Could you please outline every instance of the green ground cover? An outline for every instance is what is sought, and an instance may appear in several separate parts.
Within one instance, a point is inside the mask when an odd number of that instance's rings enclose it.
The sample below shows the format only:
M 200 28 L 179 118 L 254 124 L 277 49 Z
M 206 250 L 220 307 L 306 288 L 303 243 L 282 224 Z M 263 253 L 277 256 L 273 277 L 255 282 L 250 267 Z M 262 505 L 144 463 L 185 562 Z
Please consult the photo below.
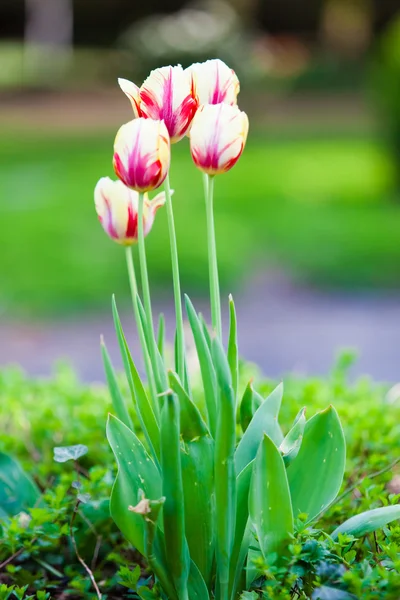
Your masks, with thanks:
M 390 192 L 393 175 L 388 155 L 379 143 L 365 136 L 321 135 L 271 136 L 254 128 L 240 163 L 230 173 L 217 179 L 215 207 L 222 284 L 231 288 L 253 269 L 283 266 L 302 280 L 333 286 L 399 286 L 400 249 L 397 239 L 400 222 L 400 207 Z M 100 175 L 112 175 L 111 156 L 114 131 L 97 135 L 14 132 L 2 136 L 0 147 L 0 214 L 2 229 L 0 240 L 0 303 L 3 310 L 15 312 L 64 312 L 104 306 L 104 299 L 115 291 L 120 299 L 127 293 L 124 260 L 121 249 L 107 239 L 96 220 L 93 204 L 93 188 Z M 191 163 L 187 144 L 186 140 L 173 148 L 172 185 L 179 191 L 174 199 L 183 285 L 184 290 L 201 292 L 207 284 L 206 251 L 204 240 L 205 222 L 200 175 Z M 170 280 L 170 259 L 166 248 L 167 231 L 165 214 L 160 212 L 148 244 L 151 279 L 161 290 Z
M 114 459 L 105 436 L 105 422 L 110 405 L 108 393 L 102 385 L 82 386 L 68 369 L 62 368 L 50 381 L 31 381 L 16 369 L 0 372 L 0 451 L 13 455 L 44 491 L 41 503 L 9 519 L 0 514 L 0 598 L 6 599 L 14 587 L 13 599 L 92 599 L 96 597 L 88 575 L 78 561 L 72 544 L 70 524 L 78 493 L 87 495 L 73 523 L 73 531 L 79 554 L 91 568 L 102 593 L 108 600 L 139 597 L 133 592 L 139 577 L 139 584 L 148 580 L 144 565 L 134 572 L 139 557 L 124 540 L 108 515 L 107 503 L 115 473 Z M 307 406 L 308 417 L 331 402 L 338 410 L 344 429 L 347 446 L 346 473 L 342 491 L 355 489 L 340 498 L 317 524 L 328 533 L 347 518 L 364 510 L 399 502 L 398 466 L 393 465 L 399 460 L 398 441 L 400 434 L 400 404 L 386 401 L 386 388 L 364 379 L 349 386 L 346 374 L 347 360 L 342 360 L 327 379 L 299 379 L 288 377 L 284 379 L 285 390 L 280 420 L 286 432 L 300 407 Z M 272 599 L 286 600 L 311 598 L 293 584 L 299 577 L 314 582 L 314 587 L 324 586 L 324 595 L 313 595 L 311 599 L 351 600 L 362 598 L 369 600 L 397 600 L 400 587 L 400 525 L 395 522 L 375 534 L 357 540 L 346 537 L 334 543 L 319 531 L 308 529 L 300 532 L 293 543 L 293 561 L 290 571 L 278 572 L 272 563 L 265 573 L 266 578 L 259 582 L 259 594 L 255 591 L 243 596 L 243 600 Z M 85 443 L 89 452 L 79 460 L 78 473 L 72 462 L 58 463 L 53 460 L 53 447 Z M 266 394 L 275 384 L 270 381 L 262 382 L 254 367 L 242 365 L 243 383 L 253 374 L 257 387 Z

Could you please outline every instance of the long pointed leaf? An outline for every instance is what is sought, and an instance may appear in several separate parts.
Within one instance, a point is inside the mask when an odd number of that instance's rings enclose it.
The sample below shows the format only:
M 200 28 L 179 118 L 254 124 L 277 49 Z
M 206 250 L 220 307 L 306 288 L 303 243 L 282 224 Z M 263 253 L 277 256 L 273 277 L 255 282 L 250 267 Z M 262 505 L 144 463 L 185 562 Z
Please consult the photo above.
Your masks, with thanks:
M 288 468 L 288 476 L 292 500 L 294 518 L 300 513 L 306 513 L 309 521 L 315 519 L 332 501 L 336 496 L 342 483 L 345 466 L 345 441 L 342 428 L 336 410 L 332 406 L 316 414 L 306 423 L 302 445 L 297 456 Z
M 348 535 L 352 535 L 358 538 L 362 537 L 374 531 L 383 527 L 393 521 L 400 519 L 400 504 L 377 508 L 367 511 L 352 517 L 340 525 L 331 535 L 332 539 L 337 539 L 339 534 Z
M 13 516 L 24 510 L 34 507 L 39 502 L 41 494 L 40 491 L 34 482 L 15 459 L 7 454 L 0 452 L 0 511 L 8 515 Z
M 112 363 L 103 338 L 101 338 L 101 349 L 104 367 L 114 410 L 118 418 L 128 427 L 133 430 L 133 423 L 126 406 L 125 400 L 120 390 Z
M 163 495 L 165 499 L 163 516 L 164 524 L 165 546 L 167 550 L 167 564 L 180 599 L 187 598 L 187 587 L 190 565 L 190 560 L 185 535 L 185 522 L 184 499 L 180 450 L 180 425 L 179 404 L 173 393 L 166 395 L 161 415 L 161 458 Z
M 169 371 L 169 380 L 171 388 L 178 396 L 180 406 L 181 428 L 181 433 L 183 444 L 181 455 L 185 511 L 185 531 L 191 557 L 201 573 L 208 588 L 211 584 L 212 568 L 215 548 L 214 513 L 214 443 L 198 409 L 190 399 L 183 387 L 176 373 Z
M 159 427 L 146 391 L 130 352 L 122 327 L 115 301 L 113 298 L 112 308 L 114 324 L 127 378 L 135 407 L 140 423 L 143 432 L 155 458 L 158 460 L 160 455 Z
M 217 410 L 216 399 L 218 391 L 217 381 L 210 350 L 205 337 L 201 323 L 189 298 L 185 295 L 185 301 L 189 322 L 191 327 L 199 361 L 204 390 L 205 400 L 207 409 L 209 428 L 215 438 L 217 418 Z
M 240 405 L 240 422 L 243 433 L 245 432 L 251 421 L 253 416 L 253 395 L 254 391 L 252 385 L 252 380 L 247 385 L 243 394 L 242 399 Z
M 250 462 L 255 458 L 260 444 L 265 434 L 267 434 L 277 446 L 282 442 L 278 420 L 278 416 L 281 404 L 283 393 L 283 386 L 281 382 L 265 400 L 255 413 L 236 450 L 235 459 L 236 470 L 238 474 Z
M 216 556 L 218 581 L 220 586 L 220 598 L 228 598 L 229 574 L 231 555 L 232 551 L 236 513 L 236 479 L 234 459 L 234 455 L 236 436 L 236 407 L 229 365 L 220 341 L 215 337 L 212 341 L 212 349 L 219 389 L 219 402 L 218 421 L 215 442 L 215 487 L 217 535 L 216 542 Z
M 236 401 L 237 402 L 238 383 L 239 375 L 239 357 L 238 353 L 237 330 L 237 322 L 235 305 L 231 294 L 229 297 L 229 305 L 230 323 L 229 328 L 228 351 L 227 355 L 232 379 L 232 385 Z
M 165 336 L 165 319 L 164 314 L 161 313 L 159 316 L 158 326 L 157 339 L 157 344 L 158 350 L 160 354 L 164 361 Z
M 265 435 L 258 451 L 253 469 L 253 474 L 250 488 L 249 503 L 250 518 L 257 534 L 260 548 L 265 558 L 272 553 L 277 553 L 279 558 L 284 554 L 290 537 L 293 533 L 293 516 L 288 482 L 284 463 L 281 455 L 275 444 L 268 436 Z
M 107 437 L 118 465 L 118 472 L 113 487 L 110 500 L 110 514 L 120 530 L 133 546 L 137 548 L 141 554 L 145 556 L 144 526 L 141 516 L 128 510 L 128 506 L 137 504 L 141 498 L 141 493 L 144 492 L 147 498 L 158 499 L 161 495 L 161 479 L 158 469 L 137 436 L 116 417 L 109 415 L 106 431 Z

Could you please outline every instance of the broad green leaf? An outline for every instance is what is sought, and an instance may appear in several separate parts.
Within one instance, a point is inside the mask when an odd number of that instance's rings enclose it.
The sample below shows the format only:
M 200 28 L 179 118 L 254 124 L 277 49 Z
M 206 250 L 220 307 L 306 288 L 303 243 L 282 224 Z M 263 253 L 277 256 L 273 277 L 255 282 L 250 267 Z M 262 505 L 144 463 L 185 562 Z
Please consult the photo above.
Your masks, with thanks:
M 162 489 L 165 500 L 163 515 L 166 556 L 167 565 L 179 597 L 183 597 L 186 590 L 190 566 L 190 561 L 185 534 L 185 521 L 184 498 L 182 475 L 180 445 L 180 411 L 177 398 L 172 393 L 165 396 L 164 403 L 161 414 L 161 459 Z
M 237 402 L 238 381 L 239 375 L 239 357 L 238 353 L 237 330 L 237 322 L 235 305 L 231 294 L 229 297 L 229 305 L 230 323 L 229 327 L 228 350 L 227 354 L 229 366 L 231 371 L 232 385 L 236 402 Z
M 283 392 L 283 385 L 282 383 L 277 386 L 265 400 L 255 413 L 236 450 L 235 459 L 236 472 L 239 473 L 250 462 L 254 459 L 256 455 L 261 442 L 266 433 L 277 446 L 282 442 L 281 433 L 278 422 L 278 416 L 281 404 Z
M 160 354 L 164 361 L 165 336 L 165 319 L 164 314 L 161 313 L 159 316 L 158 326 L 157 339 L 157 344 L 158 350 Z
M 305 413 L 306 409 L 302 408 L 296 417 L 292 427 L 285 438 L 282 442 L 279 448 L 282 453 L 286 468 L 294 459 L 295 459 L 301 447 L 306 420 Z
M 53 451 L 54 453 L 54 459 L 56 462 L 63 463 L 72 460 L 76 461 L 77 460 L 88 453 L 88 446 L 81 444 L 77 444 L 77 445 L 57 447 L 54 447 Z
M 351 535 L 358 538 L 362 537 L 367 534 L 383 527 L 391 522 L 400 518 L 400 504 L 387 506 L 370 510 L 352 517 L 347 520 L 337 528 L 334 531 L 331 535 L 332 539 L 337 539 L 340 534 L 347 535 Z
M 253 415 L 253 397 L 254 391 L 252 385 L 252 380 L 247 385 L 243 394 L 242 399 L 240 405 L 240 422 L 243 433 L 245 432 L 252 419 Z
M 252 523 L 257 535 L 261 551 L 264 557 L 276 552 L 279 558 L 284 554 L 293 531 L 293 516 L 289 488 L 285 466 L 280 452 L 274 442 L 265 434 L 256 456 L 250 488 L 249 501 L 249 512 Z
M 209 347 L 206 340 L 201 323 L 188 296 L 185 296 L 185 303 L 189 321 L 193 335 L 199 361 L 203 384 L 208 417 L 208 422 L 211 433 L 215 438 L 217 418 L 217 410 L 216 399 L 218 391 L 216 376 Z
M 41 495 L 40 491 L 34 482 L 21 467 L 18 461 L 4 453 L 0 452 L 0 512 L 12 516 L 17 514 L 24 510 L 34 507 L 40 500 Z
M 177 395 L 180 403 L 181 433 L 183 444 L 181 455 L 185 510 L 185 531 L 191 557 L 200 571 L 207 585 L 210 586 L 215 546 L 215 537 L 213 517 L 214 503 L 213 499 L 214 483 L 214 442 L 210 435 L 207 427 L 202 418 L 200 413 L 183 388 L 177 374 L 169 371 L 169 380 L 171 388 Z M 198 515 L 202 515 L 200 521 Z
M 306 424 L 302 444 L 298 455 L 288 467 L 288 477 L 292 500 L 293 512 L 295 519 L 299 513 L 306 513 L 308 517 L 308 522 L 316 518 L 332 501 L 336 496 L 342 483 L 345 465 L 345 441 L 342 428 L 336 410 L 331 406 L 312 417 Z
M 241 471 L 237 477 L 237 495 L 236 518 L 235 533 L 231 558 L 230 575 L 230 595 L 236 597 L 237 586 L 239 581 L 247 554 L 250 537 L 246 531 L 249 519 L 249 492 L 253 469 L 254 460 Z
M 264 402 L 264 398 L 262 397 L 260 393 L 258 393 L 253 387 L 253 399 L 252 412 L 253 416 L 254 414 L 263 403 Z
M 141 498 L 142 491 L 148 499 L 157 499 L 161 497 L 161 479 L 158 469 L 137 436 L 116 417 L 109 415 L 106 431 L 107 437 L 118 465 L 118 472 L 113 487 L 110 500 L 110 514 L 122 533 L 141 554 L 145 556 L 144 537 L 144 526 L 141 516 L 128 510 L 128 506 L 135 506 Z
M 229 581 L 229 573 L 236 515 L 236 479 L 234 457 L 236 434 L 236 407 L 229 365 L 219 338 L 213 338 L 212 343 L 212 353 L 215 366 L 219 390 L 218 420 L 215 441 L 215 485 L 216 517 L 216 560 L 218 572 L 218 581 L 220 586 L 221 598 L 227 597 Z
M 155 459 L 158 460 L 160 454 L 159 427 L 151 404 L 149 400 L 148 395 L 133 360 L 122 328 L 114 298 L 113 299 L 113 315 L 115 328 L 125 369 L 134 404 L 140 423 L 143 432 Z
M 103 338 L 101 340 L 101 350 L 105 372 L 114 410 L 117 417 L 128 427 L 133 430 L 133 422 L 128 412 L 125 400 L 120 390 L 112 363 Z

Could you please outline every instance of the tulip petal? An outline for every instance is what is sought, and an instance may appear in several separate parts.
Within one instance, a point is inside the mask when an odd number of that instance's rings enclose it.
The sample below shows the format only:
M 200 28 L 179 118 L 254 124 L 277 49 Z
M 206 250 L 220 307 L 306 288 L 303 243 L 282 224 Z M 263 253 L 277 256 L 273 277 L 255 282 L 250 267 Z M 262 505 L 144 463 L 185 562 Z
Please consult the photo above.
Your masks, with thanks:
M 197 167 L 209 174 L 213 175 L 225 172 L 232 168 L 239 158 L 243 150 L 247 138 L 248 128 L 248 116 L 235 106 L 222 103 L 217 105 L 204 105 L 200 107 L 193 121 L 191 130 L 190 139 L 192 157 Z
M 237 102 L 237 96 L 240 90 L 240 84 L 235 72 L 222 61 L 219 59 L 212 59 L 202 63 L 195 63 L 186 70 L 190 76 L 192 81 L 192 86 L 199 100 L 200 104 L 216 104 L 225 103 L 234 106 Z
M 164 120 L 164 121 L 173 144 L 184 137 L 188 130 L 195 113 L 198 105 L 197 100 L 193 97 L 191 83 L 181 66 L 168 66 L 153 70 L 145 81 L 140 89 L 140 107 L 143 116 L 152 119 Z
M 126 79 L 118 78 L 118 83 L 121 89 L 129 99 L 131 103 L 133 110 L 135 119 L 141 116 L 140 107 L 140 92 L 139 87 L 132 82 Z

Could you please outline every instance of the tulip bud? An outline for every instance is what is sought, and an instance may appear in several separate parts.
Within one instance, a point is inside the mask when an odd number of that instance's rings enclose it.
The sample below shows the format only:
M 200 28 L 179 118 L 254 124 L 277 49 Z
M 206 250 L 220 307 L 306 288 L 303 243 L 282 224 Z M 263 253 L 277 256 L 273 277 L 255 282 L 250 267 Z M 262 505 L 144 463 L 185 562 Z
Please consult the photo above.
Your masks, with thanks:
M 164 121 L 171 139 L 171 143 L 177 142 L 185 136 L 189 129 L 193 118 L 198 106 L 198 99 L 194 96 L 190 79 L 180 65 L 172 67 L 168 66 L 153 70 L 143 84 L 140 89 L 133 83 L 125 79 L 118 79 L 121 88 L 131 101 L 135 116 Z
M 234 71 L 219 59 L 212 59 L 202 63 L 195 63 L 186 69 L 192 83 L 192 88 L 194 89 L 200 104 L 215 104 L 224 103 L 232 105 L 237 104 L 237 96 L 240 90 L 240 85 L 239 80 Z
M 145 192 L 155 189 L 161 185 L 167 176 L 170 164 L 170 141 L 167 129 L 163 121 L 155 121 L 150 119 L 138 118 L 122 126 L 119 130 L 115 139 L 113 163 L 115 172 L 125 185 L 139 192 Z
M 246 142 L 249 124 L 247 115 L 236 106 L 221 103 L 217 105 L 203 105 L 199 108 L 193 121 L 190 136 L 190 145 L 192 157 L 196 166 L 204 172 L 210 175 L 214 175 L 226 172 L 234 166 L 242 153 Z
M 114 181 L 107 177 L 102 177 L 96 185 L 94 194 L 96 211 L 103 228 L 106 233 L 115 241 L 120 244 L 127 246 L 131 245 L 137 242 L 138 234 L 138 211 L 139 193 L 128 188 L 120 181 Z M 154 221 L 156 211 L 165 203 L 165 195 L 163 191 L 157 195 L 154 199 L 150 201 L 145 193 L 143 211 L 144 233 L 146 236 L 151 229 Z

